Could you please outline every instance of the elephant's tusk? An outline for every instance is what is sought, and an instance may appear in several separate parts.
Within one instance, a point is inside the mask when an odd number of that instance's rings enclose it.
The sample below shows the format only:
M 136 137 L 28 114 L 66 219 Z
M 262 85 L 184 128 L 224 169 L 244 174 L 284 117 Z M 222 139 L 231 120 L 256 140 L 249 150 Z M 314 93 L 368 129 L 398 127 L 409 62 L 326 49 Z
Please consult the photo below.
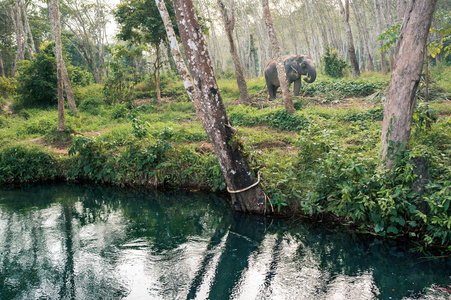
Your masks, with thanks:
M 297 77 L 300 77 L 300 75 L 298 71 L 292 66 L 291 67 L 294 71 L 295 72 Z

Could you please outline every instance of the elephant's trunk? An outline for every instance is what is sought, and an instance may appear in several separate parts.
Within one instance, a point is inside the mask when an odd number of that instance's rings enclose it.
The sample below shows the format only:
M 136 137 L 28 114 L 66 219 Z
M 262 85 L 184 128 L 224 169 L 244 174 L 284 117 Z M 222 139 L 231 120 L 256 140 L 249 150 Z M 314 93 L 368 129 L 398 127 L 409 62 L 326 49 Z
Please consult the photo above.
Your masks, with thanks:
M 311 69 L 308 73 L 308 76 L 306 77 L 304 77 L 304 81 L 308 83 L 313 83 L 316 79 L 316 71 L 315 69 Z

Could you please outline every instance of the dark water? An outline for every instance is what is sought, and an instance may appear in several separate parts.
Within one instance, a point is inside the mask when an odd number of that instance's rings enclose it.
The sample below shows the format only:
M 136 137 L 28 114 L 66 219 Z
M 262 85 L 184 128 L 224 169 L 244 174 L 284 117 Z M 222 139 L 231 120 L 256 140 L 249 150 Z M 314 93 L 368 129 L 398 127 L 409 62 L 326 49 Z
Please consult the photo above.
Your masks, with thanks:
M 451 286 L 451 261 L 433 260 L 402 250 L 393 243 L 359 238 L 343 231 L 326 229 L 322 226 L 301 222 L 274 220 L 232 213 L 220 197 L 186 193 L 141 193 L 87 186 L 52 185 L 17 189 L 0 189 L 0 299 L 271 299 L 448 299 L 451 294 L 434 288 Z

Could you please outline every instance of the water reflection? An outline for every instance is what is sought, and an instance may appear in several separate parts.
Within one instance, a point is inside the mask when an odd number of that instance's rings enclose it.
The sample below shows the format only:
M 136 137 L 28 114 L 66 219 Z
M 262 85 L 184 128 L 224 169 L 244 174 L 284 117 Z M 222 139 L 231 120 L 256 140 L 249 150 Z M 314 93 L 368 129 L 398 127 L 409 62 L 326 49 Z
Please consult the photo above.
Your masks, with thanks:
M 393 243 L 376 239 L 368 241 L 344 232 L 330 230 L 307 223 L 277 220 L 233 213 L 220 197 L 187 193 L 140 193 L 86 186 L 59 186 L 25 187 L 19 190 L 0 190 L 0 299 L 415 299 L 449 299 L 445 291 L 434 290 L 435 286 L 451 285 L 451 261 L 425 260 L 415 254 L 403 251 Z

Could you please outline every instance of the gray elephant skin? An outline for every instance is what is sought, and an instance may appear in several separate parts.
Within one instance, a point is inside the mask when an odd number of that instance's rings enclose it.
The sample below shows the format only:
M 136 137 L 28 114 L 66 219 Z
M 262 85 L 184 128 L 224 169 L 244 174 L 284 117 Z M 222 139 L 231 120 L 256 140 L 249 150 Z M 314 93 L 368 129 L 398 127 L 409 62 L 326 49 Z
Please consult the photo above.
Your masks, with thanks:
M 313 83 L 316 79 L 316 70 L 313 61 L 306 55 L 301 54 L 299 55 L 288 55 L 282 57 L 284 62 L 285 69 L 288 82 L 290 86 L 293 81 L 294 83 L 294 95 L 297 96 L 299 95 L 302 84 L 302 75 L 307 75 L 307 77 L 304 77 L 304 81 L 308 83 Z M 276 59 L 272 59 L 266 66 L 264 71 L 266 83 L 269 94 L 269 98 L 272 99 L 276 98 L 276 92 L 280 85 L 280 84 L 276 67 Z

